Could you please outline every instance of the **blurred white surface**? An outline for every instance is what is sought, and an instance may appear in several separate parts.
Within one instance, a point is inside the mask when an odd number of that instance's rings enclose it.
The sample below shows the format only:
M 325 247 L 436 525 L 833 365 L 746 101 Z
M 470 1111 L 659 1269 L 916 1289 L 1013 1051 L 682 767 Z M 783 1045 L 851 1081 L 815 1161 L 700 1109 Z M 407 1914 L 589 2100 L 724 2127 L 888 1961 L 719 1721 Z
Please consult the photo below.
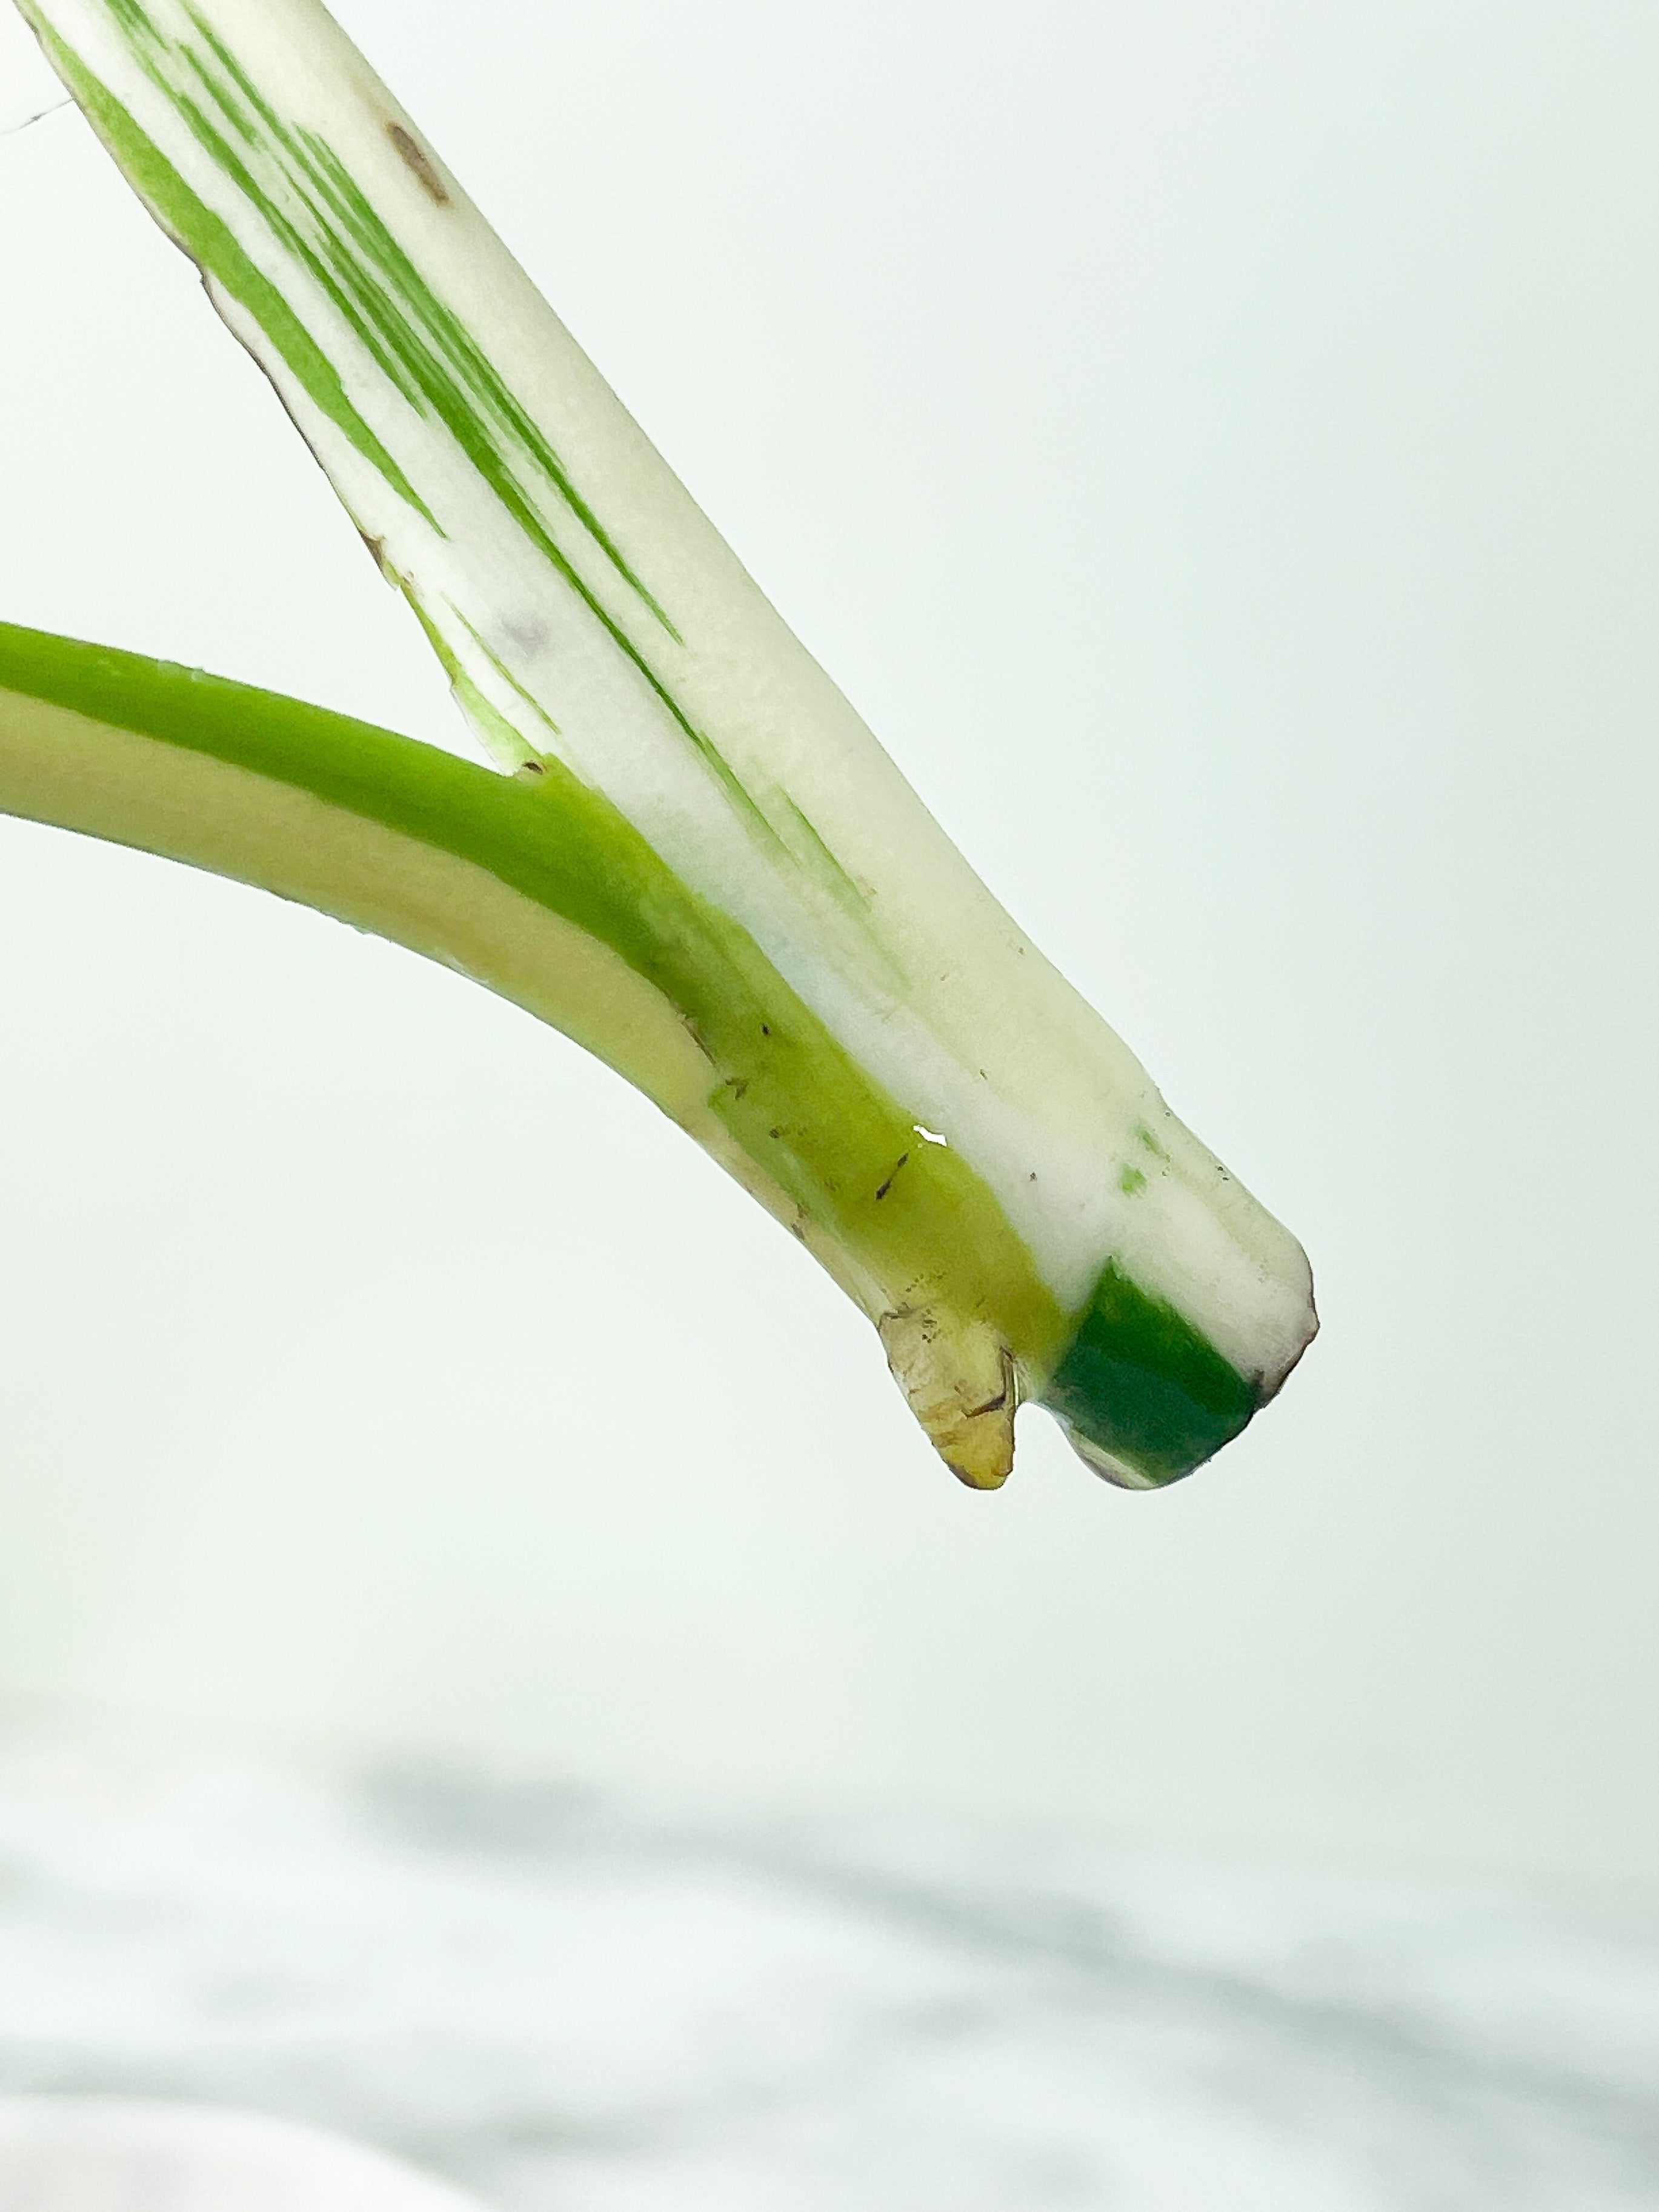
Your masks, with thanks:
M 0 2212 L 482 2212 L 476 2201 L 344 2140 L 260 2116 L 160 2103 L 74 2098 L 0 2098 Z
M 1654 1928 L 1571 1920 L 1502 1901 L 1106 1856 L 1062 1834 L 972 1823 L 741 1823 L 534 1781 L 409 1769 L 325 1779 L 218 1761 L 13 1735 L 0 1753 L 0 2092 L 177 2099 L 264 2111 L 349 2134 L 472 2191 L 501 2212 L 1646 2212 L 1659 2197 L 1659 1945 Z
M 1326 1330 L 1284 1400 L 1212 1469 L 1160 1498 L 1099 1491 L 1033 1414 L 1006 1493 L 969 1498 L 938 1473 L 863 1326 L 786 1238 L 635 1097 L 520 1014 L 393 951 L 205 878 L 0 823 L 0 1685 L 217 1723 L 241 1738 L 490 1752 L 538 1766 L 787 1806 L 889 1803 L 1082 1820 L 1131 1842 L 1644 1887 L 1659 1882 L 1659 1483 L 1653 1479 L 1653 848 L 1659 711 L 1659 14 L 1648 0 L 1072 0 L 474 3 L 339 0 L 340 12 L 714 515 L 1013 911 L 1140 1050 L 1178 1109 L 1308 1243 Z M 0 612 L 270 682 L 456 744 L 441 676 L 251 368 L 71 114 L 0 142 Z

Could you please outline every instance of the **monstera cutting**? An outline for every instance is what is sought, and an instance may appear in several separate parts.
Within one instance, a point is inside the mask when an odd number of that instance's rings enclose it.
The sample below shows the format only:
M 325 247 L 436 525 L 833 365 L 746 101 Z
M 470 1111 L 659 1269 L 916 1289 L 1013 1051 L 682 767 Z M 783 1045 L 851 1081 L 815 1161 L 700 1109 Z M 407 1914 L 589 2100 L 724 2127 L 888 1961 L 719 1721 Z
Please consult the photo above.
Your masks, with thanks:
M 869 1317 L 913 1412 L 955 1474 L 980 1488 L 1006 1477 L 1021 1401 L 1048 1407 L 1094 1468 L 1130 1487 L 1160 1486 L 1208 1458 L 1277 1391 L 1316 1327 L 1303 1251 L 1172 1115 L 1136 1059 L 1021 934 L 726 547 L 404 112 L 317 0 L 18 0 L 48 58 L 154 217 L 199 266 L 213 307 L 258 362 L 389 581 L 406 597 L 490 765 L 222 678 L 31 631 L 0 627 L 0 809 L 161 854 L 299 900 L 458 968 L 580 1041 L 646 1092 L 788 1227 Z

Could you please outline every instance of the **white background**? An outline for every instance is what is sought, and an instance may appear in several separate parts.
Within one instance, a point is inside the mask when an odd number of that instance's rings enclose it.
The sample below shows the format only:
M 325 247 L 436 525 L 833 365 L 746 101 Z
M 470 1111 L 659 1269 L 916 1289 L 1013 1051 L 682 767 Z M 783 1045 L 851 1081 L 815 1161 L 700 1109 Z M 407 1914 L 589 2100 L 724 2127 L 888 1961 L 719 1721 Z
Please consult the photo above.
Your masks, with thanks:
M 1152 1498 L 1097 1486 L 1034 1413 L 1005 1493 L 959 1492 L 913 1429 L 864 1325 L 781 1234 L 632 1093 L 523 1015 L 404 955 L 247 891 L 31 827 L 0 823 L 0 1678 L 8 1695 L 173 1717 L 250 1741 L 434 1749 L 750 1801 L 984 1808 L 1191 1850 L 1656 1889 L 1652 850 L 1659 656 L 1659 15 L 1618 0 L 1038 4 L 477 0 L 468 9 L 348 0 L 338 11 L 723 529 L 1006 902 L 1146 1057 L 1175 1106 L 1309 1244 L 1326 1331 L 1278 1407 L 1208 1471 Z M 262 386 L 70 112 L 0 142 L 0 615 L 203 663 L 459 744 L 439 675 Z M 21 50 L 6 26 L 0 109 L 27 106 Z

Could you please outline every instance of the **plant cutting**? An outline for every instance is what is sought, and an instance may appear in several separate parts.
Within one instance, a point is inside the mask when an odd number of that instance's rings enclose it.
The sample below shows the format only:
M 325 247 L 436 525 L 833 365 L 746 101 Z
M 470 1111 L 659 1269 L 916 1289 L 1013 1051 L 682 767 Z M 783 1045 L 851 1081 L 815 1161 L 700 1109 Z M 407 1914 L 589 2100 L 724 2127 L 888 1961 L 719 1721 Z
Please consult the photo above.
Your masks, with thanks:
M 977 1488 L 1006 1478 L 1020 1402 L 1046 1406 L 1096 1471 L 1131 1487 L 1159 1487 L 1209 1458 L 1276 1393 L 1317 1326 L 1302 1249 L 1171 1113 L 1133 1054 L 1019 933 L 708 522 L 402 109 L 315 0 L 18 0 L 47 58 L 152 215 L 198 266 L 211 304 L 257 362 L 444 667 L 488 765 L 312 706 L 131 654 L 0 625 L 0 807 L 260 884 L 456 967 L 574 1037 L 644 1091 L 789 1228 L 870 1318 L 911 1409 L 952 1471 Z

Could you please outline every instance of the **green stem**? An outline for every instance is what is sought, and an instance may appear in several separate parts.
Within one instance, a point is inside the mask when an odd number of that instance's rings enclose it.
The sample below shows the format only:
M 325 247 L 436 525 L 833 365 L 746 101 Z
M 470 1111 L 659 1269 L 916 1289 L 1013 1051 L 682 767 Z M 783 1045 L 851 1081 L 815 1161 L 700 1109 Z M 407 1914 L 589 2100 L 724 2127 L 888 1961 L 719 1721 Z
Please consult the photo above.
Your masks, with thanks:
M 685 889 L 611 805 L 552 761 L 510 778 L 384 730 L 270 693 L 139 657 L 0 623 L 0 810 L 156 852 L 295 899 L 459 969 L 568 1034 L 625 1075 L 712 1152 L 822 1259 L 890 1338 L 915 1322 L 931 1339 L 953 1341 L 994 1397 L 1003 1386 L 1001 1346 L 1031 1376 L 1046 1373 L 1065 1346 L 1068 1322 L 994 1200 L 957 1154 L 920 1136 L 914 1117 L 862 1071 L 735 925 Z M 957 1464 L 975 1480 L 1006 1470 L 974 1452 Z

